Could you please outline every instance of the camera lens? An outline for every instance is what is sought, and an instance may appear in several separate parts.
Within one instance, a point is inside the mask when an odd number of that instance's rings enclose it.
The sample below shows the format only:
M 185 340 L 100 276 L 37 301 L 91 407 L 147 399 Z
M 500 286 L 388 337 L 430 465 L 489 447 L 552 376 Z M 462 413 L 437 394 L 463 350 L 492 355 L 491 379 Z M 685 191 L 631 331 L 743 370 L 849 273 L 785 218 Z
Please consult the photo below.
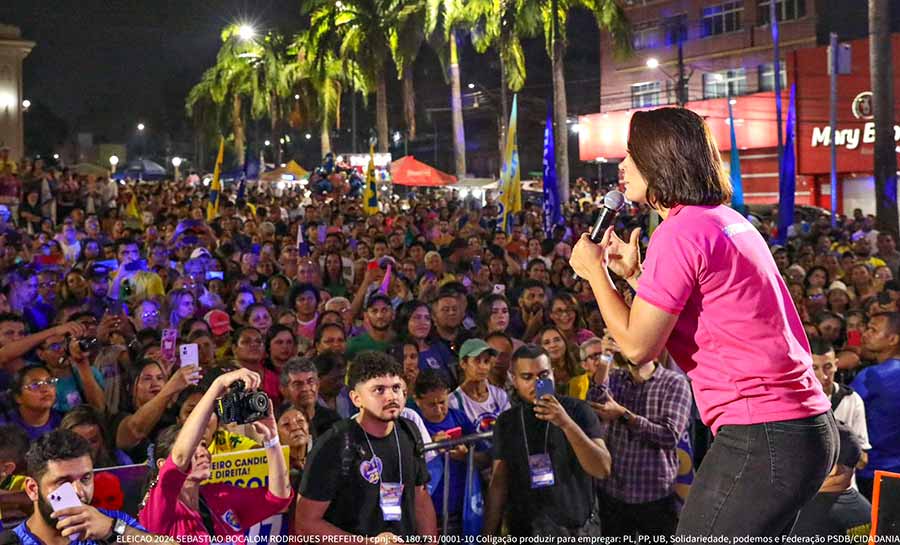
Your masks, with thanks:
M 247 401 L 248 405 L 253 411 L 260 412 L 267 412 L 269 404 L 269 400 L 266 394 L 261 392 L 257 392 L 249 397 Z

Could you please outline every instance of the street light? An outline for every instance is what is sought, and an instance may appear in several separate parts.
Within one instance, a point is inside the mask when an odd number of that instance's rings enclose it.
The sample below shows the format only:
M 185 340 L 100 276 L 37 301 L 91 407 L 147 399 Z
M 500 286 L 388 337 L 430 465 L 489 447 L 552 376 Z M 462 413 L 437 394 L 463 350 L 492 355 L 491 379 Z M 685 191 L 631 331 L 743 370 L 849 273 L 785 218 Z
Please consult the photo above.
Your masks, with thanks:
M 580 124 L 576 123 L 575 123 L 571 125 L 570 129 L 572 133 L 577 134 L 580 132 L 581 128 Z
M 473 83 L 468 83 L 468 87 L 469 89 L 473 89 L 477 86 Z
M 651 69 L 655 69 L 659 67 L 659 63 L 658 59 L 651 57 L 646 62 L 646 66 Z
M 182 163 L 182 158 L 176 156 L 172 158 L 172 162 L 174 169 L 174 177 L 176 182 L 178 182 L 180 178 L 179 168 Z
M 298 100 L 300 99 L 300 95 L 299 94 L 295 94 L 294 97 L 297 101 Z
M 249 41 L 253 39 L 256 35 L 256 31 L 254 27 L 250 24 L 244 23 L 239 26 L 238 30 L 238 34 L 239 38 L 243 41 Z
M 138 123 L 137 128 L 138 131 L 142 131 L 141 132 L 145 130 L 145 124 L 143 123 Z
M 306 133 L 305 136 L 306 139 L 309 140 L 313 137 L 312 136 L 310 133 Z
M 111 155 L 109 158 L 109 162 L 111 166 L 111 169 L 113 173 L 116 171 L 116 167 L 119 162 L 119 157 L 115 155 Z
M 53 154 L 53 159 L 55 160 L 59 160 L 60 156 L 58 153 L 54 153 L 56 154 Z
M 267 147 L 271 146 L 271 141 L 269 140 L 265 140 L 264 143 L 265 146 Z
M 27 111 L 30 107 L 32 103 L 31 102 L 30 100 L 26 99 L 22 101 L 22 105 L 23 109 Z

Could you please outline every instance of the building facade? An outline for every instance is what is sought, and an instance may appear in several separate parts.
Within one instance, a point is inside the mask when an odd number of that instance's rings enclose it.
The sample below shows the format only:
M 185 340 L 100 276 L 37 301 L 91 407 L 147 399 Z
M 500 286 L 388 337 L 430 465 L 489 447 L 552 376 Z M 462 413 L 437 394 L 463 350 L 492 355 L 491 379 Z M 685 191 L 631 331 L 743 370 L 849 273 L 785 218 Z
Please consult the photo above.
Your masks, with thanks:
M 16 27 L 0 24 L 0 146 L 7 146 L 11 147 L 10 156 L 17 160 L 24 154 L 24 145 L 23 102 L 22 63 L 25 57 L 29 54 L 35 43 L 21 39 L 21 31 Z

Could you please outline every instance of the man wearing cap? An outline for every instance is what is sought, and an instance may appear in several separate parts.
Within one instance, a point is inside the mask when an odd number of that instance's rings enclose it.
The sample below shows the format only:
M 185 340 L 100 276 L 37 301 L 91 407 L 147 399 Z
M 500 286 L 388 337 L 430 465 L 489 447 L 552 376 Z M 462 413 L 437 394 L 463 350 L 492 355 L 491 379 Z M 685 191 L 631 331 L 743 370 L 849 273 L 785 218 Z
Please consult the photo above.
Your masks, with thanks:
M 394 311 L 390 298 L 385 294 L 375 293 L 367 298 L 363 324 L 366 332 L 361 335 L 350 338 L 348 342 L 345 354 L 348 359 L 352 359 L 356 354 L 362 351 L 369 350 L 384 352 L 390 347 L 395 335 L 392 326 L 394 318 Z
M 231 321 L 227 313 L 220 310 L 211 310 L 204 316 L 204 320 L 209 325 L 215 346 L 215 359 L 218 361 L 225 358 L 231 348 L 231 338 L 230 334 L 232 330 Z
M 475 338 L 464 341 L 459 352 L 462 383 L 449 397 L 449 408 L 463 411 L 478 433 L 492 430 L 499 414 L 510 408 L 508 396 L 504 390 L 489 383 L 488 378 L 498 352 L 482 339 Z

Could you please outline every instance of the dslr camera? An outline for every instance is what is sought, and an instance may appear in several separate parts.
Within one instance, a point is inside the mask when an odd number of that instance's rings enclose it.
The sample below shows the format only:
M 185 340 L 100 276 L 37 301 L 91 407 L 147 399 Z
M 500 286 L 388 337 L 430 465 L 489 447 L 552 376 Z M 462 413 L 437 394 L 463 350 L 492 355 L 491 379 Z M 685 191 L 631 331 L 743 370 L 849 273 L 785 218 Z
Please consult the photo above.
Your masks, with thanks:
M 257 421 L 267 416 L 270 404 L 270 400 L 266 393 L 259 391 L 244 391 L 245 385 L 242 380 L 237 380 L 229 387 L 229 392 L 217 400 L 216 411 L 221 423 L 231 423 L 244 424 Z

